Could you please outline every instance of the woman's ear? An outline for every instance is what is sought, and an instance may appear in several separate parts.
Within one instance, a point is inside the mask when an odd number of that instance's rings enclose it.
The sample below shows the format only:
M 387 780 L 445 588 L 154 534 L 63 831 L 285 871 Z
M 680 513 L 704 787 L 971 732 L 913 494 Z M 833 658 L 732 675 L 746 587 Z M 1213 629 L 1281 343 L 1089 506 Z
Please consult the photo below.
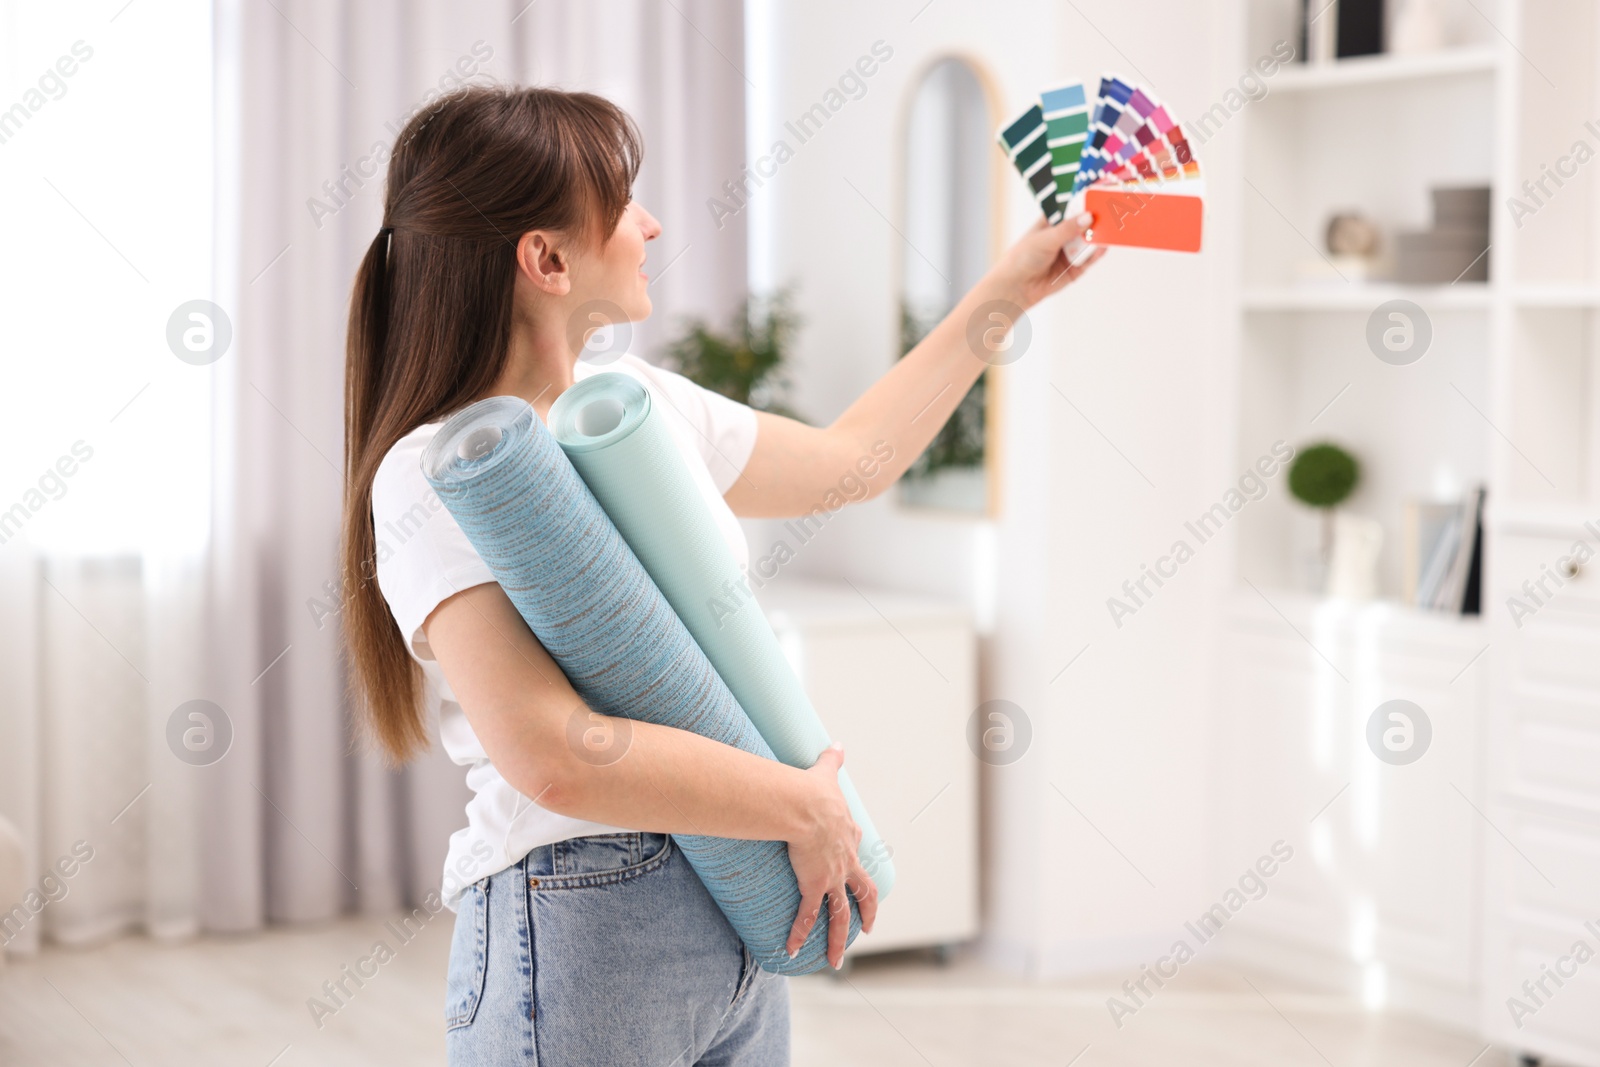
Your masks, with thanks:
M 557 236 L 549 231 L 536 230 L 523 234 L 517 245 L 518 272 L 539 290 L 554 296 L 565 296 L 571 291 L 571 279 L 567 254 L 557 244 Z

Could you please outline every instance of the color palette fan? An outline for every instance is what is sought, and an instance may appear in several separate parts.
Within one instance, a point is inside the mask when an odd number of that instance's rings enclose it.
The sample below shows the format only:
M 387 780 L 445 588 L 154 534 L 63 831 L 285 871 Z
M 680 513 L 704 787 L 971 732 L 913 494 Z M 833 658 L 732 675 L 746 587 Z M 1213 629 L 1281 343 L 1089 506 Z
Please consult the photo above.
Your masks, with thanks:
M 1106 73 L 1091 90 L 1085 82 L 1071 81 L 1041 91 L 1038 101 L 1000 130 L 997 138 L 1010 161 L 1027 182 L 1043 214 L 1053 225 L 1067 214 L 1088 211 L 1094 218 L 1088 242 L 1199 252 L 1201 240 L 1203 183 L 1192 145 L 1181 126 L 1152 91 Z

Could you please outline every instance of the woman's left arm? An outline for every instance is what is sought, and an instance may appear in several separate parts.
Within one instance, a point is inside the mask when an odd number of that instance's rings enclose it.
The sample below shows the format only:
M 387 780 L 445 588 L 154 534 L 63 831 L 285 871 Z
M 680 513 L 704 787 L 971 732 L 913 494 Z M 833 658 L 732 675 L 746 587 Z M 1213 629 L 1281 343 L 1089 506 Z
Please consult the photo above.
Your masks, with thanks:
M 922 453 L 988 364 L 969 343 L 969 323 L 979 322 L 974 331 L 1009 328 L 1011 318 L 1080 277 L 1104 252 L 1104 248 L 1080 244 L 1090 218 L 1086 213 L 1051 226 L 1042 219 L 1020 239 L 944 319 L 828 427 L 813 427 L 772 413 L 758 412 L 758 436 L 748 463 L 725 497 L 734 513 L 748 517 L 793 517 L 823 508 L 831 493 L 861 500 L 878 495 L 902 475 Z M 996 302 L 1010 307 L 980 314 L 984 305 Z M 857 484 L 866 486 L 864 496 L 846 489 Z

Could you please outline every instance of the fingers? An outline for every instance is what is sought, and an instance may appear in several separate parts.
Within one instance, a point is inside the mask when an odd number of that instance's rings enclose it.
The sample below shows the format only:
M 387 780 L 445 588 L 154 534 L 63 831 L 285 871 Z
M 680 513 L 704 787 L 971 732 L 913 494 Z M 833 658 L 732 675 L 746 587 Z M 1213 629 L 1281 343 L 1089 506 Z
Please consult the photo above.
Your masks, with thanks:
M 878 900 L 877 887 L 860 863 L 856 861 L 851 863 L 851 870 L 841 882 L 824 893 L 805 893 L 785 947 L 790 958 L 794 958 L 808 938 L 824 904 L 827 912 L 827 960 L 836 970 L 840 967 L 850 937 L 851 899 L 853 895 L 860 915 L 862 932 L 870 932 L 875 923 Z
M 828 958 L 831 965 L 836 969 L 840 967 L 849 936 L 849 922 L 851 911 L 849 905 L 849 899 L 844 889 L 845 884 L 841 883 L 829 892 L 827 899 L 829 915 Z
M 817 891 L 803 892 L 802 900 L 785 947 L 790 958 L 794 957 L 805 942 L 814 924 L 823 901 L 823 894 Z
M 1092 227 L 1094 217 L 1087 211 L 1065 217 L 1053 227 L 1053 236 L 1057 236 L 1063 245 L 1081 239 L 1082 235 Z
M 813 769 L 822 766 L 827 766 L 836 772 L 842 765 L 844 761 L 844 751 L 842 745 L 836 742 L 824 750 L 812 765 Z
M 1056 272 L 1052 275 L 1048 291 L 1052 293 L 1076 280 L 1096 262 L 1105 255 L 1107 248 L 1102 245 L 1084 245 L 1075 256 L 1069 257 L 1065 248 L 1058 260 Z
M 852 873 L 846 880 L 846 884 L 855 897 L 861 917 L 862 931 L 870 933 L 874 923 L 878 902 L 878 892 L 875 884 L 858 861 Z
M 1107 253 L 1108 247 L 1104 245 L 1096 245 L 1089 251 L 1087 255 L 1078 259 L 1070 269 L 1073 273 L 1074 278 L 1080 275 Z
M 1107 245 L 1085 245 L 1076 250 L 1076 254 L 1068 257 L 1068 277 L 1074 280 L 1107 253 Z

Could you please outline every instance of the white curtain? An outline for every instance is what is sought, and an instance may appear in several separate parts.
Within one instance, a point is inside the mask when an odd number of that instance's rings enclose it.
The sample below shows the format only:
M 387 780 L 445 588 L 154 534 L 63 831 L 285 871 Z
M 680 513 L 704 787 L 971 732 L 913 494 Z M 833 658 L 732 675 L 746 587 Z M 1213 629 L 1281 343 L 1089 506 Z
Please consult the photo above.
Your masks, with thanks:
M 339 651 L 337 562 L 343 337 L 350 278 L 381 217 L 382 169 L 371 161 L 429 94 L 467 80 L 549 84 L 601 92 L 630 110 L 644 131 L 647 157 L 636 194 L 666 228 L 650 254 L 655 316 L 635 332 L 635 351 L 651 356 L 684 314 L 724 317 L 744 294 L 745 232 L 738 216 L 717 228 L 706 203 L 744 163 L 743 16 L 739 0 L 504 0 L 465 4 L 434 0 L 224 0 L 129 7 L 109 1 L 46 24 L 30 4 L 1 3 L 0 74 L 21 88 L 77 38 L 95 49 L 60 104 L 52 98 L 0 152 L 0 180 L 46 201 L 35 254 L 10 256 L 0 336 L 10 385 L 27 371 L 63 393 L 95 394 L 95 454 L 66 495 L 0 544 L 0 813 L 21 832 L 28 885 L 37 888 L 80 839 L 94 851 L 8 938 L 10 950 L 31 950 L 43 938 L 82 943 L 133 928 L 168 937 L 394 909 L 436 886 L 446 838 L 463 820 L 463 772 L 434 753 L 398 774 L 354 746 Z M 157 115 L 106 121 L 130 139 L 127 152 L 69 163 L 63 146 L 80 116 L 112 115 L 155 78 L 179 101 L 171 80 L 195 61 L 195 47 L 211 56 L 198 120 L 176 129 Z M 175 307 L 198 296 L 220 306 L 233 335 L 224 355 L 199 367 L 175 360 L 164 333 Z M 6 431 L 18 479 L 47 463 L 80 433 L 45 422 L 49 435 Z M 41 277 L 36 266 L 66 231 L 79 246 L 78 272 Z M 59 345 L 46 372 L 18 340 L 33 314 L 33 338 L 49 332 Z M 84 328 L 39 320 L 75 285 Z M 99 330 L 145 360 L 129 372 L 89 339 Z M 209 763 L 170 738 L 173 730 L 199 745 L 232 734 L 224 756 Z M 130 191 L 134 173 L 160 182 L 142 197 Z M 166 194 L 177 204 L 163 222 L 152 201 Z M 6 483 L 3 510 L 28 487 Z

